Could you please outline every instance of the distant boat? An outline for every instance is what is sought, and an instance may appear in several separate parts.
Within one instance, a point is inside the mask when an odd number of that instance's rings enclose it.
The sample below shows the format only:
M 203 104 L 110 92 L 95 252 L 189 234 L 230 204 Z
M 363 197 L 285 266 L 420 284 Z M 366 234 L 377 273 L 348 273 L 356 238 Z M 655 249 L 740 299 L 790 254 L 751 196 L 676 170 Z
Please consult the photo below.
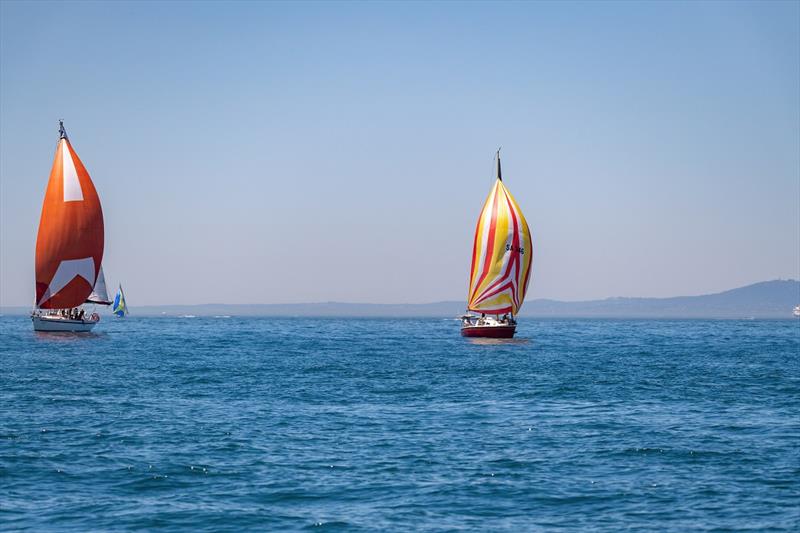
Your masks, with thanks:
M 101 269 L 104 247 L 104 225 L 101 204 L 92 180 L 70 143 L 63 125 L 60 120 L 59 138 L 43 204 L 36 245 L 35 268 L 36 290 L 35 307 L 31 315 L 34 331 L 62 331 L 83 332 L 90 331 L 101 319 L 97 313 L 88 314 L 81 307 L 85 302 L 102 303 L 108 301 Z
M 473 249 L 467 308 L 468 313 L 462 316 L 461 335 L 469 337 L 513 338 L 516 328 L 515 317 L 523 303 L 529 280 L 532 260 L 532 244 L 530 230 L 520 208 L 502 181 L 501 163 L 498 149 L 497 156 L 497 178 L 486 200 L 476 226 Z M 482 314 L 480 316 L 472 315 L 470 311 Z
M 793 310 L 793 316 L 796 317 L 800 317 L 800 305 L 796 306 L 795 306 Z
M 114 299 L 112 309 L 113 314 L 120 318 L 125 317 L 128 313 L 128 309 L 127 307 L 123 290 L 120 283 L 117 292 Z

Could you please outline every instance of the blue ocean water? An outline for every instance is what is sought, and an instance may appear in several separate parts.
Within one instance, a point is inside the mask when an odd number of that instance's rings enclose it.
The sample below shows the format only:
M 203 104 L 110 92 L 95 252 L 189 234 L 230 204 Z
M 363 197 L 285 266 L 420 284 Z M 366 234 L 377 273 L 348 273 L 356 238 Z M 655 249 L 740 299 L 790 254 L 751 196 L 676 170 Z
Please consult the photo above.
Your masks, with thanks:
M 800 509 L 800 321 L 521 320 L 517 340 L 481 341 L 461 338 L 454 320 L 420 319 L 106 318 L 91 336 L 33 334 L 27 317 L 0 317 L 0 529 L 40 531 L 140 530 L 215 531 L 320 529 L 343 530 L 529 530 L 660 531 L 715 530 L 798 531 Z

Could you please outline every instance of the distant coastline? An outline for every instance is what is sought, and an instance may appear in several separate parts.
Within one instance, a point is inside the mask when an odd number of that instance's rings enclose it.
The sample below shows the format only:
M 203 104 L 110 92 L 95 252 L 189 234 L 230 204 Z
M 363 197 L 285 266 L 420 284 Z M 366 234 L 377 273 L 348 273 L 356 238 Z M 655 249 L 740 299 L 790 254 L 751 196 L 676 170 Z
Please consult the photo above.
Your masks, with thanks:
M 520 316 L 534 318 L 713 318 L 729 319 L 768 318 L 792 318 L 792 308 L 800 303 L 800 280 L 772 280 L 753 284 L 713 294 L 664 298 L 639 298 L 619 297 L 596 300 L 570 302 L 548 299 L 534 299 L 525 303 Z M 228 315 L 232 316 L 337 317 L 453 317 L 464 312 L 464 303 L 458 300 L 418 304 L 375 304 L 332 302 L 288 304 L 230 304 L 158 305 L 131 306 L 132 316 L 178 316 L 182 315 L 211 316 Z M 0 307 L 0 315 L 17 315 L 30 313 L 29 307 Z

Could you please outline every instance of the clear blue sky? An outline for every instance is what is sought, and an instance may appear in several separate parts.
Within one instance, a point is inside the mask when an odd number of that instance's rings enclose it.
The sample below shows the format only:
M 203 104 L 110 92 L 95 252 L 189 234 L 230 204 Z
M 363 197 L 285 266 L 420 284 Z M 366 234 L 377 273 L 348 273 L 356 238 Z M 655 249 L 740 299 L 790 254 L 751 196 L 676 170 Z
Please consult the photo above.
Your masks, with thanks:
M 380 3 L 131 3 L 3 2 L 0 11 L 0 305 L 29 305 L 32 301 L 34 247 L 40 210 L 61 117 L 100 194 L 106 218 L 106 274 L 110 284 L 123 283 L 131 304 L 228 302 L 261 303 L 325 301 L 422 302 L 465 298 L 474 224 L 491 183 L 493 150 L 503 145 L 505 181 L 526 214 L 534 236 L 534 263 L 530 296 L 576 299 L 616 296 L 663 296 L 712 292 L 767 279 L 800 277 L 800 9 L 797 2 Z

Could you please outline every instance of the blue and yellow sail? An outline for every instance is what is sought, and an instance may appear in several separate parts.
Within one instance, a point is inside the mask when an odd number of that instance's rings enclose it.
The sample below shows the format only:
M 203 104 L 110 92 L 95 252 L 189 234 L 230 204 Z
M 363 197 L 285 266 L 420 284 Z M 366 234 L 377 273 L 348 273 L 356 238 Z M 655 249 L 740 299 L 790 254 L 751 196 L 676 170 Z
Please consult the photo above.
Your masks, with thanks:
M 125 297 L 121 285 L 119 285 L 118 290 L 115 297 L 113 302 L 112 309 L 113 314 L 119 317 L 125 317 L 128 313 L 128 309 L 125 301 Z

